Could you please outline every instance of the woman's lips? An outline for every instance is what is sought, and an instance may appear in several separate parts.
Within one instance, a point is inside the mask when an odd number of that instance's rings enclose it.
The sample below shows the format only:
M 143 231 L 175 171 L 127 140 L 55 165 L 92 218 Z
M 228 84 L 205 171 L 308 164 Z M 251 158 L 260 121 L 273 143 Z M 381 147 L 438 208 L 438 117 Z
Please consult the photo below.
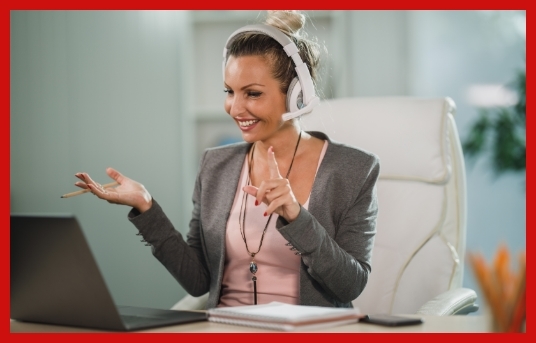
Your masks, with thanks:
M 256 126 L 259 121 L 260 120 L 253 119 L 249 119 L 251 120 L 237 120 L 239 127 L 242 131 L 247 131 L 251 130 Z

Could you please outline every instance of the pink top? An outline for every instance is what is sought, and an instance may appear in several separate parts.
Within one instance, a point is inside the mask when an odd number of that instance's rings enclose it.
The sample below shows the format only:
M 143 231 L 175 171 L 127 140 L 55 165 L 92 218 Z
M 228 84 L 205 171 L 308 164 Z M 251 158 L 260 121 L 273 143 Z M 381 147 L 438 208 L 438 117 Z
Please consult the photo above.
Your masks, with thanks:
M 293 304 L 298 304 L 299 294 L 298 286 L 299 282 L 300 256 L 295 254 L 285 245 L 287 242 L 275 227 L 278 215 L 274 213 L 267 228 L 260 251 L 254 258 L 258 268 L 256 275 L 257 279 L 257 297 L 258 305 L 275 301 Z M 226 229 L 226 249 L 225 263 L 219 307 L 249 305 L 253 304 L 253 286 L 252 275 L 249 269 L 252 258 L 247 252 L 239 227 L 239 217 L 243 194 L 242 188 L 246 185 L 248 168 L 248 161 L 246 156 Z M 269 217 L 262 216 L 268 206 L 262 202 L 258 207 L 254 203 L 256 199 L 252 196 L 248 196 L 245 226 L 245 231 L 249 252 L 257 252 L 262 232 Z M 325 154 L 328 144 L 325 140 L 317 167 L 317 171 Z M 303 207 L 308 209 L 309 197 Z

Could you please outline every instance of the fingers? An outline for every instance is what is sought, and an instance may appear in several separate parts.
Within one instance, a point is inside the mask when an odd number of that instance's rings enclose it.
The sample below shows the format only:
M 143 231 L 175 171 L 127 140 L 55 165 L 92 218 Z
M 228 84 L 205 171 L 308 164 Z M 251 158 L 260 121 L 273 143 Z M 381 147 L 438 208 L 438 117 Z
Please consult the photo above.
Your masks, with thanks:
M 264 190 L 270 182 L 263 182 L 259 188 L 252 186 L 246 186 L 242 189 L 247 193 L 256 197 L 256 205 L 260 205 L 261 201 L 268 205 L 265 211 L 264 215 L 267 216 L 273 213 L 277 213 L 290 221 L 294 220 L 299 213 L 300 207 L 291 190 L 290 185 L 286 179 L 270 180 L 271 181 L 275 181 L 272 185 L 276 184 L 276 187 Z M 264 196 L 262 199 L 261 196 L 262 192 L 264 192 Z
M 75 182 L 75 186 L 85 189 L 88 189 L 87 184 L 84 182 Z
M 263 202 L 270 205 L 273 200 L 279 197 L 285 197 L 286 194 L 292 194 L 289 180 L 280 178 L 282 179 L 272 179 L 267 181 L 263 181 L 259 187 L 259 188 L 252 186 L 245 186 L 243 190 L 247 193 L 251 195 L 256 197 L 256 203 L 257 205 Z
M 108 188 L 106 189 L 104 188 L 100 185 L 88 184 L 88 187 L 91 191 L 94 194 L 98 197 L 102 199 L 106 200 L 111 203 L 118 203 L 119 197 L 119 193 L 112 188 Z
M 93 184 L 97 186 L 100 186 L 100 184 L 92 180 L 88 173 L 79 172 L 74 175 L 78 178 L 85 183 L 77 182 L 75 184 L 76 186 L 87 189 L 86 183 L 87 184 Z M 106 172 L 109 177 L 113 179 L 120 184 L 126 179 L 121 173 L 114 169 L 110 167 L 106 169 Z
M 279 179 L 283 177 L 280 175 L 276 159 L 275 158 L 275 154 L 271 145 L 268 150 L 268 163 L 270 174 L 270 178 L 273 179 Z
M 262 202 L 269 204 L 268 209 L 267 207 L 266 215 L 270 214 L 282 204 L 285 203 L 280 200 L 286 192 L 283 187 L 278 187 L 274 189 L 266 191 L 264 198 L 257 197 L 258 192 L 258 188 L 248 185 L 243 187 L 243 191 L 255 197 L 256 197 L 256 205 L 258 205 Z M 273 200 L 276 199 L 276 201 Z
M 126 177 L 125 177 L 118 171 L 110 167 L 106 169 L 106 172 L 109 177 L 116 181 L 120 184 L 122 184 Z
M 286 205 L 287 202 L 285 198 L 280 197 L 278 198 L 277 198 L 269 204 L 264 214 L 266 216 L 268 216 L 275 212 L 279 208 L 281 208 Z
M 281 176 L 272 146 L 269 146 L 267 160 L 270 176 L 270 180 L 262 181 L 258 188 L 251 185 L 244 186 L 243 191 L 256 198 L 255 205 L 259 205 L 262 201 L 268 205 L 264 215 L 267 216 L 273 213 L 277 213 L 288 220 L 294 220 L 299 213 L 300 207 L 292 191 L 289 180 Z
M 109 187 L 105 188 L 99 183 L 95 182 L 88 174 L 83 172 L 80 172 L 75 174 L 76 177 L 82 181 L 75 182 L 75 186 L 85 189 L 89 190 L 100 198 L 107 200 L 110 202 L 115 202 L 121 196 L 114 189 Z M 107 168 L 106 173 L 113 179 L 120 184 L 126 178 L 116 170 L 112 168 Z
M 290 187 L 289 186 L 288 188 L 286 184 L 282 184 L 277 187 L 272 189 L 265 193 L 264 199 L 265 199 L 267 204 L 270 204 L 277 199 L 291 193 L 290 191 Z
M 285 211 L 284 207 L 290 206 L 294 201 L 294 197 L 291 191 L 289 186 L 285 184 L 282 184 L 277 187 L 270 190 L 269 192 L 265 193 L 264 202 L 268 205 L 264 215 L 269 215 L 276 211 L 281 214 Z
M 243 191 L 255 197 L 256 197 L 258 189 L 259 188 L 249 185 L 247 185 L 243 187 Z
M 86 173 L 76 173 L 75 176 L 89 185 L 90 184 L 97 185 L 97 183 L 91 179 L 91 177 Z
M 118 171 L 112 168 L 107 168 L 106 171 L 107 175 L 116 181 L 119 185 L 118 187 L 114 187 L 116 183 L 105 184 L 104 186 L 94 181 L 87 173 L 81 172 L 74 174 L 80 181 L 75 182 L 75 186 L 88 190 L 99 198 L 108 201 L 109 203 L 131 205 L 132 201 L 132 194 L 137 192 L 127 189 L 118 190 L 121 188 L 122 182 L 126 181 L 126 187 L 132 187 L 131 180 L 124 176 Z M 143 194 L 144 198 L 149 198 L 148 204 L 151 198 L 142 185 L 140 185 L 146 194 Z
M 261 183 L 258 189 L 252 186 L 243 187 L 245 192 L 256 197 L 256 206 L 262 202 L 268 204 L 267 214 L 270 214 L 278 208 L 286 203 L 291 203 L 293 198 L 292 193 L 288 179 L 284 179 L 279 172 L 278 166 L 272 146 L 270 146 L 267 153 L 268 153 L 267 159 L 270 175 L 270 179 Z

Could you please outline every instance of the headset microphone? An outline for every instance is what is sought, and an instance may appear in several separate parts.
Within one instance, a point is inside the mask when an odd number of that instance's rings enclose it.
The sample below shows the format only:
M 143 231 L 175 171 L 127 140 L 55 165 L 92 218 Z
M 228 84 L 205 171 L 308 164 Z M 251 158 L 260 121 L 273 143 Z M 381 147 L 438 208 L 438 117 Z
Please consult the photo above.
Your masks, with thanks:
M 299 54 L 299 50 L 293 41 L 285 34 L 278 29 L 272 26 L 263 24 L 245 26 L 235 31 L 228 39 L 223 50 L 223 54 L 222 71 L 225 76 L 225 67 L 227 59 L 227 50 L 237 34 L 244 32 L 257 32 L 265 34 L 271 37 L 281 44 L 285 52 L 293 61 L 298 76 L 293 79 L 289 86 L 287 93 L 287 104 L 286 102 L 287 113 L 284 113 L 282 117 L 285 121 L 295 118 L 307 113 L 310 113 L 320 100 L 315 94 L 314 84 L 306 64 L 302 60 Z
M 310 102 L 308 105 L 306 105 L 299 110 L 294 112 L 290 112 L 283 114 L 283 120 L 287 121 L 288 120 L 298 117 L 304 114 L 310 113 L 316 105 L 318 105 L 320 100 L 319 98 L 315 96 Z

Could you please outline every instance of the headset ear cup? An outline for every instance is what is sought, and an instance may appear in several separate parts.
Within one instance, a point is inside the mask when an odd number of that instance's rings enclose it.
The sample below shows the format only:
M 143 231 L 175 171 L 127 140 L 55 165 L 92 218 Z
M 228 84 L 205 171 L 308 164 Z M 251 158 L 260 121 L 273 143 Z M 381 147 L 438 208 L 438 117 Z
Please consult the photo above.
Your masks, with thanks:
M 303 107 L 302 92 L 301 85 L 298 78 L 296 76 L 291 82 L 288 89 L 287 94 L 286 102 L 287 112 L 295 112 L 299 110 L 299 109 Z

